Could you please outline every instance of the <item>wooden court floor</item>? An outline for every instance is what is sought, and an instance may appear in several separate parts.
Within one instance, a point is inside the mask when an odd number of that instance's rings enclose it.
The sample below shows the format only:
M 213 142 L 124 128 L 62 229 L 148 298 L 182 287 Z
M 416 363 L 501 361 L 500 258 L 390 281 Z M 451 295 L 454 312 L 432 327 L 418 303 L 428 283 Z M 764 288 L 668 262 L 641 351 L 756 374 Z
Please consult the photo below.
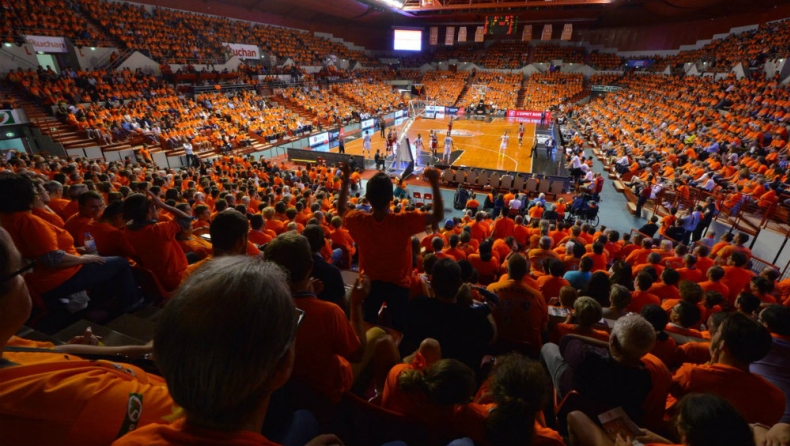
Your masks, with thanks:
M 522 144 L 518 145 L 518 130 L 519 122 L 506 118 L 496 118 L 491 122 L 463 118 L 453 121 L 452 138 L 456 149 L 464 152 L 451 163 L 455 166 L 462 166 L 530 173 L 532 169 L 531 150 L 535 133 L 536 124 L 532 122 L 524 122 L 525 131 Z M 436 130 L 439 142 L 438 157 L 442 155 L 444 140 L 448 126 L 449 118 L 437 119 L 420 118 L 411 127 L 408 133 L 410 141 L 414 140 L 418 134 L 422 135 L 425 148 L 429 148 L 429 130 Z M 362 155 L 362 138 L 346 142 L 346 153 Z M 372 154 L 378 149 L 384 154 L 385 144 L 378 131 L 374 131 L 372 141 Z M 506 150 L 500 151 L 501 136 L 508 130 L 509 142 Z

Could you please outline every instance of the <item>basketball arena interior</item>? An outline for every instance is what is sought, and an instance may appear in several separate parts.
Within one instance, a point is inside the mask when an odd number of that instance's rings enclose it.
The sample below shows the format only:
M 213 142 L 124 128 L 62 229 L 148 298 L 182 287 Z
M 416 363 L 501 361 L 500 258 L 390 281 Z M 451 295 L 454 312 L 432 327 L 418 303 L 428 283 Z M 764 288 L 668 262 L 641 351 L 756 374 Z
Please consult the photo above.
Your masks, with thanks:
M 0 441 L 5 445 L 349 445 L 353 446 L 790 445 L 790 86 L 790 2 L 775 0 L 172 0 L 4 0 L 0 9 Z

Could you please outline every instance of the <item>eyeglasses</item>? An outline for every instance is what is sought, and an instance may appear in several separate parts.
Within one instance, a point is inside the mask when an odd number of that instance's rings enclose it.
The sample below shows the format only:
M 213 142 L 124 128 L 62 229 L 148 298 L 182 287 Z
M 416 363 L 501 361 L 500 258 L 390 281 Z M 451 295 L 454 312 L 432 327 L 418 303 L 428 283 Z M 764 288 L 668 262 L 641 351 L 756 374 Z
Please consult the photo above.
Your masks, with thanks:
M 13 272 L 7 276 L 0 279 L 0 284 L 2 284 L 13 279 L 17 276 L 24 274 L 35 267 L 36 262 L 37 261 L 33 260 L 18 270 Z M 298 321 L 301 322 L 301 316 Z
M 296 327 L 295 327 L 292 339 L 285 347 L 280 357 L 284 357 L 291 347 L 296 337 L 296 333 L 299 327 L 300 326 L 305 315 L 305 311 L 297 307 L 295 308 L 296 314 Z

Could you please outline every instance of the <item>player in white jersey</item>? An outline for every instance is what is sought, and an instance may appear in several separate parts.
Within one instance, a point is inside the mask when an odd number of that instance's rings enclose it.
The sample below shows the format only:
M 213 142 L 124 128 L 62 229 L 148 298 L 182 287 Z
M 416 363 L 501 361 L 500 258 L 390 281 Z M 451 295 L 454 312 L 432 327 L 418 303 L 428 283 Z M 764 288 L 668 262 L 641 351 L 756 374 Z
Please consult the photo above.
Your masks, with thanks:
M 419 133 L 414 141 L 414 146 L 416 150 L 418 157 L 421 152 L 422 152 L 424 148 L 423 145 L 423 141 L 421 135 Z
M 364 132 L 363 141 L 363 155 L 366 159 L 369 155 L 370 157 L 371 147 L 371 138 L 369 130 Z
M 443 160 L 446 164 L 450 164 L 451 152 L 454 147 L 453 140 L 448 131 L 448 133 L 444 140 L 444 145 Z
M 525 129 L 523 123 L 520 123 L 518 129 L 518 138 L 519 146 L 521 146 Z
M 499 150 L 502 151 L 506 151 L 509 140 L 509 136 L 506 130 L 500 138 L 501 142 Z

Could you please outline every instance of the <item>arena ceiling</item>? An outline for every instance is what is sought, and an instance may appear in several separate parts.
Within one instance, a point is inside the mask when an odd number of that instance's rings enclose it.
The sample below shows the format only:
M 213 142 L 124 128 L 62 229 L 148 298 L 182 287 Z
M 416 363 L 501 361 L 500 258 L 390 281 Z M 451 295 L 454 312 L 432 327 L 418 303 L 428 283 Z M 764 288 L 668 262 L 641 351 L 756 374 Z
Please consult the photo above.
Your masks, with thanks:
M 764 12 L 779 5 L 787 4 L 787 0 L 217 0 L 221 3 L 302 20 L 336 24 L 381 25 L 421 25 L 452 23 L 481 23 L 488 14 L 513 14 L 519 16 L 519 23 L 544 22 L 573 22 L 582 27 L 609 27 L 643 25 L 731 16 L 749 12 Z

